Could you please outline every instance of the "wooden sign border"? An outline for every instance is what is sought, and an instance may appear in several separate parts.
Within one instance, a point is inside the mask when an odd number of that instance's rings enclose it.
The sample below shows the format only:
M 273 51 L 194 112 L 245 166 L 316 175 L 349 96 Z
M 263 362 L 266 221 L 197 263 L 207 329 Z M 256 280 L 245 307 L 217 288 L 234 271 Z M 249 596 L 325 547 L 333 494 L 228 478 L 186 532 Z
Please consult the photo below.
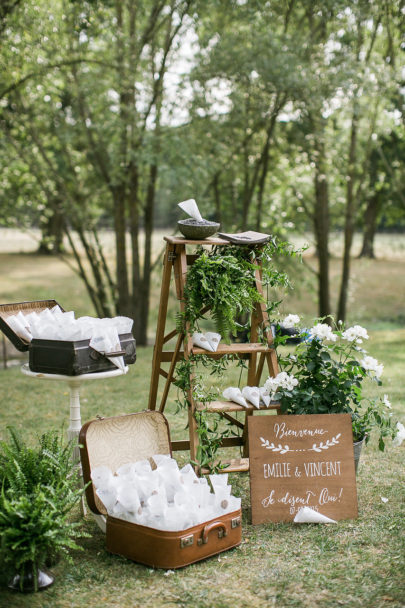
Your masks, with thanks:
M 315 414 L 311 415 L 267 416 L 252 416 L 248 418 L 248 431 L 250 470 L 250 489 L 252 524 L 292 521 L 300 508 L 307 506 L 316 510 L 334 520 L 350 519 L 358 516 L 357 494 L 351 418 L 350 414 Z

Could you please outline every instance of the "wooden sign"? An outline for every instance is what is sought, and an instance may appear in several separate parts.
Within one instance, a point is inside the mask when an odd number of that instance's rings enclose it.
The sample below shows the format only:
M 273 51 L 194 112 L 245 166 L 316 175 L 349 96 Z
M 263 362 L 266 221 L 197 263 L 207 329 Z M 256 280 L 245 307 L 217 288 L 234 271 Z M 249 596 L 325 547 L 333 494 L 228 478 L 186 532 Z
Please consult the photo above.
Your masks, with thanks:
M 254 416 L 248 417 L 248 426 L 252 523 L 277 522 L 292 521 L 299 510 L 306 506 L 334 520 L 355 518 L 358 514 L 351 417 L 349 414 L 328 414 L 324 415 Z

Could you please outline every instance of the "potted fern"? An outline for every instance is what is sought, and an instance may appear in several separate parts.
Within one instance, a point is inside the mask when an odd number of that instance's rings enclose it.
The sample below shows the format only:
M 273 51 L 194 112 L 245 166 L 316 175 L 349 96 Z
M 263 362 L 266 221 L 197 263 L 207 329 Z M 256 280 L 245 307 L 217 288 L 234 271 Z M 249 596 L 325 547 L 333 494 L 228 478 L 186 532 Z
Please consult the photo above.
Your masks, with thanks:
M 277 243 L 273 238 L 265 245 L 257 249 L 246 246 L 215 247 L 209 252 L 201 250 L 196 260 L 188 271 L 184 292 L 185 310 L 178 320 L 179 330 L 188 324 L 190 334 L 199 330 L 199 321 L 203 318 L 202 309 L 210 310 L 218 332 L 226 340 L 231 336 L 236 336 L 239 330 L 243 328 L 237 320 L 244 316 L 248 316 L 262 299 L 254 284 L 255 274 L 258 268 L 257 262 L 260 257 L 263 274 L 263 285 L 273 287 L 290 285 L 287 274 L 276 269 L 273 260 L 275 256 L 293 256 L 297 253 L 287 243 Z M 277 306 L 279 302 L 275 302 L 270 308 L 269 312 Z
M 15 430 L 8 426 L 9 440 L 0 442 L 0 535 L 1 539 L 0 559 L 3 569 L 13 575 L 8 586 L 15 590 L 29 592 L 47 588 L 53 583 L 53 577 L 44 567 L 47 561 L 63 554 L 68 555 L 68 550 L 81 548 L 75 543 L 75 537 L 84 536 L 78 529 L 79 523 L 71 521 L 70 515 L 73 508 L 81 498 L 84 489 L 78 489 L 78 482 L 72 457 L 74 446 L 72 442 L 65 446 L 59 433 L 54 431 L 43 434 L 39 439 L 39 445 L 35 448 L 28 447 Z

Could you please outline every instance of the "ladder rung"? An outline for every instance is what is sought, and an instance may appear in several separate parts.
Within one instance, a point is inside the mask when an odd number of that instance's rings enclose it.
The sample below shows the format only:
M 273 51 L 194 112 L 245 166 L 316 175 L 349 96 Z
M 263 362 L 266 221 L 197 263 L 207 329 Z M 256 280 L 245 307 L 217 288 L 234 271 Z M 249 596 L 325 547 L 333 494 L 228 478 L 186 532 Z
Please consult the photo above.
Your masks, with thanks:
M 166 241 L 170 244 L 179 245 L 185 245 L 189 244 L 194 246 L 195 245 L 208 245 L 206 246 L 213 245 L 217 246 L 220 245 L 224 245 L 229 246 L 230 242 L 224 239 L 217 237 L 211 237 L 204 239 L 199 240 L 195 239 L 187 239 L 183 237 L 169 236 L 165 236 L 164 239 Z
M 212 352 L 198 347 L 192 347 L 191 354 L 206 355 L 215 358 L 219 358 L 224 355 L 231 354 L 248 356 L 249 355 L 257 353 L 270 353 L 274 348 L 258 343 L 234 343 L 229 345 L 225 344 L 220 344 L 216 352 Z M 174 350 L 162 351 L 160 355 L 160 362 L 171 362 L 174 355 Z M 176 361 L 181 360 L 184 356 L 184 352 L 180 351 L 176 356 Z
M 270 346 L 259 343 L 234 343 L 230 344 L 219 344 L 216 352 L 214 353 L 195 346 L 191 349 L 193 354 L 204 354 L 210 356 L 220 356 L 226 354 L 246 354 L 257 353 L 270 352 L 274 349 Z
M 249 470 L 249 458 L 240 458 L 236 459 L 230 459 L 220 460 L 221 465 L 229 464 L 226 468 L 218 470 L 218 473 L 248 472 Z M 209 469 L 203 468 L 201 470 L 201 474 L 208 474 L 210 473 Z
M 182 451 L 189 450 L 190 448 L 190 440 L 175 440 L 171 442 L 171 445 L 172 451 Z
M 235 436 L 236 437 L 226 437 L 221 440 L 220 447 L 222 448 L 237 447 L 243 445 L 243 437 L 239 437 Z M 171 444 L 172 451 L 185 451 L 190 449 L 190 440 L 173 440 Z
M 229 412 L 248 411 L 258 411 L 258 408 L 254 407 L 253 405 L 249 405 L 248 408 L 242 406 L 233 402 L 229 401 L 214 401 L 207 403 L 200 403 L 195 406 L 198 411 L 205 411 L 213 413 Z M 261 405 L 259 409 L 262 410 L 277 410 L 281 407 L 279 402 L 271 402 L 270 406 Z

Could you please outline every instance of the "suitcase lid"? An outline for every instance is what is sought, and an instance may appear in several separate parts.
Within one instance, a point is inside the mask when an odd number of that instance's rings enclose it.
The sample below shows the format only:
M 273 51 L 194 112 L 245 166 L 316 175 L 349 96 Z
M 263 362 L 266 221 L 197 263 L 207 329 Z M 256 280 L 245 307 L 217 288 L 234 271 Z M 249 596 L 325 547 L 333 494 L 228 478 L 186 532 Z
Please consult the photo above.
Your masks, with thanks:
M 146 410 L 142 412 L 106 418 L 100 418 L 88 422 L 83 425 L 79 434 L 80 454 L 84 481 L 86 485 L 91 479 L 91 470 L 101 465 L 108 466 L 113 473 L 124 464 L 145 459 L 157 454 L 172 454 L 168 421 L 164 415 L 157 411 Z M 106 514 L 106 509 L 95 493 L 93 486 L 91 483 L 86 489 L 86 498 L 90 509 L 95 513 Z
M 0 305 L 0 328 L 7 337 L 18 350 L 22 352 L 28 350 L 29 346 L 29 342 L 19 337 L 10 326 L 6 322 L 7 317 L 17 314 L 20 310 L 24 314 L 28 314 L 32 312 L 36 312 L 38 313 L 47 308 L 51 308 L 58 304 L 63 312 L 64 310 L 57 301 L 53 299 L 48 300 L 30 301 Z

